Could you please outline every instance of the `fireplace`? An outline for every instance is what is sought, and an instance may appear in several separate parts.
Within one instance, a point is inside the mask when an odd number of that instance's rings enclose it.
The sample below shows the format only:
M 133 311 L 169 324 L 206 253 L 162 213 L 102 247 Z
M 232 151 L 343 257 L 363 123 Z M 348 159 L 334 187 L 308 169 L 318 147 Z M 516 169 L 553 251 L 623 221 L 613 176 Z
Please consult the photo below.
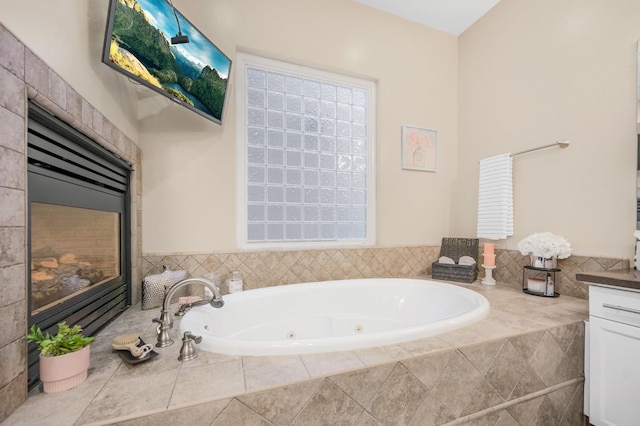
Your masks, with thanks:
M 130 253 L 130 203 L 129 184 L 131 168 L 128 164 L 74 129 L 54 117 L 34 104 L 30 104 L 28 126 L 28 214 L 29 260 L 30 266 L 28 300 L 29 311 L 28 324 L 39 326 L 43 331 L 56 332 L 58 322 L 65 321 L 70 325 L 80 324 L 87 335 L 94 335 L 131 304 Z M 38 383 L 38 353 L 34 344 L 29 345 L 29 389 Z

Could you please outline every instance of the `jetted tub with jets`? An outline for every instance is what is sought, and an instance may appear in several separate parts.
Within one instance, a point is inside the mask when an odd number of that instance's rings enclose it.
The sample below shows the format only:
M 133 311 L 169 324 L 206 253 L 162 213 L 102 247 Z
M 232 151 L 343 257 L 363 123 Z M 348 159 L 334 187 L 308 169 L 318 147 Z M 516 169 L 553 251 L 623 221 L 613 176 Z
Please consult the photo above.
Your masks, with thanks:
M 459 286 L 430 280 L 414 279 L 352 279 L 277 286 L 224 295 L 225 306 L 215 310 L 207 305 L 194 307 L 180 321 L 180 335 L 187 331 L 203 337 L 198 347 L 203 350 L 223 354 L 257 356 L 320 353 L 359 349 L 403 342 L 433 336 L 471 324 L 485 317 L 489 311 L 489 304 L 485 297 L 471 290 Z

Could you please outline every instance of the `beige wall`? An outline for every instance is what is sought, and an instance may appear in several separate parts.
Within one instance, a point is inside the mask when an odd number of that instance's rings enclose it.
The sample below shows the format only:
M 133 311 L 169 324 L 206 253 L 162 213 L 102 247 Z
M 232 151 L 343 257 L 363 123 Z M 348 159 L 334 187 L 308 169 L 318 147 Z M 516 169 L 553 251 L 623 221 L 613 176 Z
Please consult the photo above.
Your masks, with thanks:
M 456 37 L 390 16 L 350 1 L 339 0 L 319 1 L 275 0 L 267 2 L 256 0 L 177 1 L 173 3 L 198 27 L 234 60 L 237 51 L 249 51 L 304 64 L 313 65 L 378 81 L 378 174 L 378 243 L 385 246 L 439 243 L 450 227 L 450 204 L 451 190 L 456 173 L 457 153 L 457 43 Z M 236 249 L 236 128 L 235 98 L 226 109 L 223 128 L 172 109 L 195 128 L 192 132 L 163 111 L 142 121 L 141 134 L 144 173 L 144 253 L 205 252 Z M 436 173 L 402 171 L 400 167 L 400 137 L 403 123 L 440 129 L 440 171 Z
M 240 0 L 193 1 L 175 0 L 174 5 L 234 60 L 237 51 L 250 51 L 372 79 L 378 82 L 378 179 L 378 245 L 415 245 L 439 243 L 450 227 L 450 196 L 457 169 L 457 38 L 383 13 L 350 1 Z M 65 0 L 12 2 L 0 0 L 1 22 L 114 123 L 143 148 L 143 220 L 145 224 L 142 249 L 147 253 L 203 252 L 235 249 L 236 142 L 234 84 L 231 80 L 231 96 L 222 127 L 210 122 L 127 80 L 100 62 L 108 0 Z M 403 123 L 429 127 L 440 130 L 440 170 L 437 174 L 402 170 L 400 166 L 400 136 Z
M 454 233 L 474 233 L 477 208 L 477 163 L 482 158 L 551 143 L 559 139 L 571 139 L 572 145 L 564 150 L 554 148 L 514 158 L 515 236 L 500 244 L 514 250 L 518 241 L 533 232 L 550 231 L 566 236 L 577 254 L 616 257 L 632 257 L 634 252 L 636 159 L 636 43 L 640 35 L 640 3 L 635 0 L 603 1 L 503 0 L 459 38 L 459 186 L 452 210 Z
M 445 235 L 471 236 L 475 234 L 478 160 L 487 156 L 516 151 L 562 139 L 573 140 L 567 150 L 551 149 L 515 159 L 516 236 L 498 245 L 512 250 L 530 232 L 549 230 L 566 236 L 581 255 L 629 257 L 633 255 L 635 220 L 635 128 L 636 42 L 640 35 L 640 5 L 635 0 L 571 2 L 504 0 L 458 39 L 348 1 L 240 0 L 193 1 L 176 0 L 174 4 L 233 59 L 238 50 L 247 50 L 374 79 L 378 84 L 378 245 L 435 244 Z M 144 253 L 206 252 L 235 249 L 235 145 L 235 100 L 232 96 L 221 128 L 133 84 L 99 62 L 108 0 L 65 0 L 12 2 L 0 0 L 1 22 L 82 95 L 143 148 Z M 440 170 L 435 174 L 400 170 L 400 130 L 403 123 L 440 129 Z

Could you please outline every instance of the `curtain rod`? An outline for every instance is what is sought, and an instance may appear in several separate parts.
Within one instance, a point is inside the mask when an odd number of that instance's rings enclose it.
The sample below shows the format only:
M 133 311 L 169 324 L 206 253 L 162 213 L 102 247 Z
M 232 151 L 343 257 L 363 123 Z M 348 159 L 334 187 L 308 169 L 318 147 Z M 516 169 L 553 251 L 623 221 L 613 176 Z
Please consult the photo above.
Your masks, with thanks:
M 512 154 L 511 153 L 511 157 L 517 156 L 523 154 L 529 153 L 531 152 L 540 150 L 557 146 L 561 148 L 565 148 L 569 146 L 570 142 L 571 141 L 565 140 L 559 140 L 552 144 L 542 146 L 522 151 Z

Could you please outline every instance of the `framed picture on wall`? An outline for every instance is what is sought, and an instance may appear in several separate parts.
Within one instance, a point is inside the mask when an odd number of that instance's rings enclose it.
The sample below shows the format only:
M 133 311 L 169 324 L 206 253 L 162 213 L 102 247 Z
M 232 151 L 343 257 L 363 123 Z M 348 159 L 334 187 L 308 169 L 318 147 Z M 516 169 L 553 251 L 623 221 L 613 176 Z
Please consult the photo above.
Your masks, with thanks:
M 402 127 L 402 169 L 413 170 L 435 172 L 437 171 L 438 150 L 438 130 L 408 125 Z

